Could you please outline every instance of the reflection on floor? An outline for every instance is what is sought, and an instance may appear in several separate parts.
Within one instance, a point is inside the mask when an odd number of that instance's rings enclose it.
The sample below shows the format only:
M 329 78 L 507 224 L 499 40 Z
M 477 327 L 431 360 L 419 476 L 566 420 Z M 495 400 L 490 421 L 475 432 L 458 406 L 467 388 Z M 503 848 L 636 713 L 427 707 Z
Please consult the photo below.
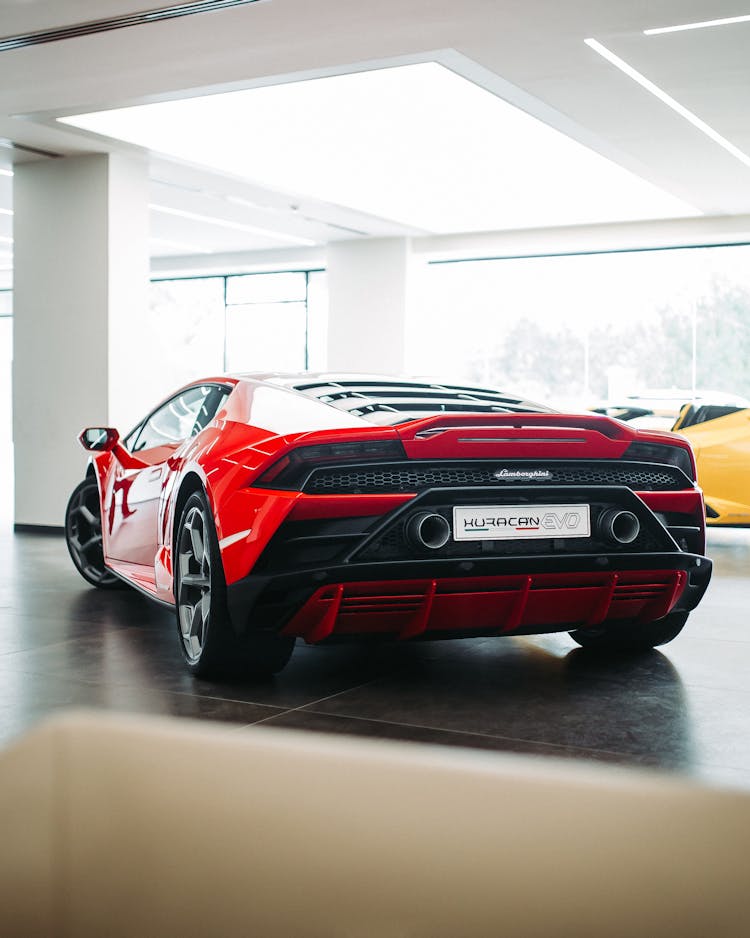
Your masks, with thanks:
M 0 745 L 5 744 L 46 715 L 70 705 L 228 721 L 242 728 L 259 724 L 559 757 L 574 757 L 648 766 L 750 789 L 750 637 L 748 630 L 750 531 L 711 531 L 709 551 L 715 562 L 714 582 L 680 637 L 660 652 L 618 660 L 602 660 L 578 649 L 567 635 L 517 639 L 481 639 L 408 645 L 311 647 L 299 645 L 288 668 L 274 680 L 225 686 L 196 680 L 182 668 L 172 615 L 131 590 L 101 592 L 87 586 L 72 568 L 61 536 L 0 534 Z

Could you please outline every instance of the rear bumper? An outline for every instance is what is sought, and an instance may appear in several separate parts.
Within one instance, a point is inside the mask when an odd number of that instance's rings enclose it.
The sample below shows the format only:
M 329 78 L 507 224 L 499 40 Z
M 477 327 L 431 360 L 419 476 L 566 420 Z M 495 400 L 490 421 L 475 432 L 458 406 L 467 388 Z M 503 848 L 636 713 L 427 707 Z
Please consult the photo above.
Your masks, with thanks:
M 554 555 L 466 560 L 440 559 L 379 563 L 351 563 L 293 573 L 251 576 L 228 586 L 229 611 L 236 630 L 267 629 L 304 638 L 308 643 L 370 635 L 401 639 L 432 638 L 495 634 L 528 634 L 567 630 L 621 620 L 644 622 L 658 619 L 673 611 L 690 611 L 699 603 L 710 581 L 712 564 L 705 556 L 675 552 L 604 555 Z

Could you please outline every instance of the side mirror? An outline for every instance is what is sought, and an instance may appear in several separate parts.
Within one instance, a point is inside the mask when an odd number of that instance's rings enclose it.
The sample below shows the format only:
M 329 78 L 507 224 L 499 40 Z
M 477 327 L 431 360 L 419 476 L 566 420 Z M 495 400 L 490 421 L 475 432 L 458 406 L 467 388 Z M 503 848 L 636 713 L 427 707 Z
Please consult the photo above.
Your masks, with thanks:
M 118 444 L 120 438 L 119 433 L 116 429 L 112 428 L 91 427 L 85 429 L 79 434 L 78 439 L 81 444 L 86 451 L 109 452 Z

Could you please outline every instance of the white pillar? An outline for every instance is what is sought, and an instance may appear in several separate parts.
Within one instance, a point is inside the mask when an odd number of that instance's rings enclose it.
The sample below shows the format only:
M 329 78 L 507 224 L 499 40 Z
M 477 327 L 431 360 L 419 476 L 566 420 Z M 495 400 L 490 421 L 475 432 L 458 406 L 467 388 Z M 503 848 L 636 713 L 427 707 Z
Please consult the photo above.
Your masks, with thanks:
M 141 375 L 149 369 L 148 339 L 140 331 L 147 318 L 148 260 L 147 166 L 143 161 L 117 155 L 94 155 L 16 165 L 14 180 L 14 352 L 13 381 L 15 468 L 15 524 L 22 525 L 61 526 L 69 492 L 84 476 L 86 455 L 75 439 L 85 425 L 118 425 L 123 431 L 145 406 Z
M 329 300 L 328 347 L 328 369 L 332 371 L 374 372 L 395 375 L 403 374 L 405 367 L 405 325 L 410 295 L 411 244 L 407 238 L 388 238 L 329 243 L 327 261 Z

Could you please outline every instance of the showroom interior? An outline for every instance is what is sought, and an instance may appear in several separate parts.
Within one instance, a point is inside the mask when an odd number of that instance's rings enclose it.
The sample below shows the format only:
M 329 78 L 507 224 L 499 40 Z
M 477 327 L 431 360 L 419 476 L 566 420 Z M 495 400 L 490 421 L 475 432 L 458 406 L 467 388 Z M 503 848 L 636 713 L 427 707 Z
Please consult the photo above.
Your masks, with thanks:
M 119 732 L 124 736 L 117 772 L 152 763 L 137 791 L 146 799 L 160 787 L 157 765 L 173 734 L 188 733 L 234 767 L 232 747 L 257 746 L 271 785 L 288 785 L 275 759 L 290 758 L 288 772 L 323 771 L 293 759 L 351 760 L 352 780 L 370 758 L 435 773 L 436 790 L 462 771 L 524 777 L 542 793 L 550 778 L 572 785 L 570 803 L 550 801 L 534 823 L 574 810 L 578 774 L 593 801 L 612 786 L 642 785 L 732 800 L 736 837 L 718 841 L 724 817 L 697 847 L 730 853 L 747 841 L 750 756 L 747 623 L 750 521 L 708 526 L 706 554 L 713 562 L 713 581 L 679 637 L 642 655 L 591 655 L 565 633 L 451 641 L 298 645 L 288 668 L 268 679 L 203 680 L 184 669 L 172 612 L 131 589 L 96 590 L 77 576 L 63 538 L 67 498 L 86 473 L 88 456 L 76 441 L 83 427 L 116 427 L 124 437 L 157 403 L 189 381 L 227 374 L 296 372 L 404 376 L 497 388 L 572 414 L 636 402 L 659 429 L 668 429 L 689 400 L 750 408 L 750 8 L 738 0 L 516 2 L 512 0 L 383 0 L 376 4 L 338 0 L 210 0 L 166 6 L 141 0 L 5 0 L 0 8 L 0 761 L 34 734 L 102 734 L 78 745 L 98 767 Z M 458 934 L 449 931 L 400 931 L 396 911 L 390 924 L 309 934 Z M 750 423 L 741 466 L 750 504 Z M 258 927 L 257 934 L 296 934 L 292 923 Z M 685 906 L 699 930 L 710 903 Z M 138 757 L 136 738 L 141 719 L 152 749 Z M 726 881 L 725 934 L 731 930 L 732 877 Z M 345 801 L 350 794 L 339 777 L 325 797 Z M 333 833 L 331 851 L 346 857 L 345 836 Z M 497 934 L 478 918 L 464 934 Z M 39 934 L 56 906 L 39 905 Z M 682 848 L 653 844 L 671 863 Z M 528 874 L 560 862 L 554 850 Z

